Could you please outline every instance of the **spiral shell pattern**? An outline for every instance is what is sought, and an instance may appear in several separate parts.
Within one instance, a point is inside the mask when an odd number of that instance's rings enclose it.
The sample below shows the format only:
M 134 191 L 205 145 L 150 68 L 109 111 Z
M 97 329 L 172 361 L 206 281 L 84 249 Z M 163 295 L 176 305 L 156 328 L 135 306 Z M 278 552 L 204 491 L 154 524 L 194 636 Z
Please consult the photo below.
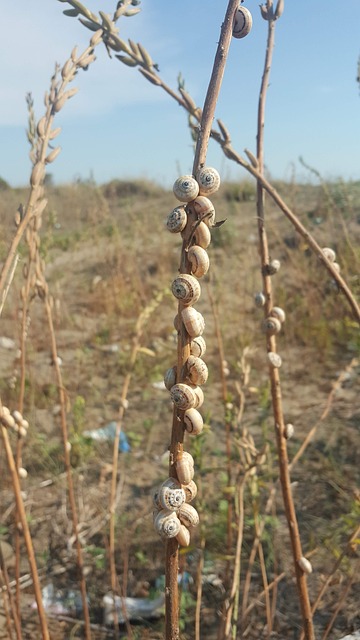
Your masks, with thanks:
M 208 369 L 206 364 L 201 358 L 194 356 L 190 355 L 186 361 L 186 365 L 187 375 L 191 383 L 198 385 L 205 384 L 207 380 L 208 376 Z
M 220 176 L 217 170 L 211 167 L 202 167 L 198 172 L 196 177 L 199 187 L 199 194 L 202 196 L 206 196 L 210 195 L 214 193 L 219 189 L 220 183 Z
M 182 310 L 181 314 L 182 320 L 185 326 L 186 330 L 190 337 L 195 338 L 201 335 L 205 328 L 205 322 L 203 316 L 197 310 L 192 307 L 187 307 Z
M 188 484 L 183 487 L 186 497 L 186 502 L 188 503 L 192 502 L 195 498 L 197 494 L 197 487 L 196 483 L 192 480 Z
M 233 29 L 232 33 L 233 37 L 239 39 L 244 37 L 250 33 L 252 26 L 252 16 L 250 12 L 247 8 L 243 7 L 239 7 L 235 14 L 234 19 Z
M 168 216 L 166 222 L 166 226 L 168 230 L 172 233 L 176 233 L 180 232 L 185 228 L 187 221 L 187 214 L 185 210 L 184 206 L 179 206 L 174 209 Z
M 269 316 L 269 317 L 264 320 L 262 326 L 263 332 L 270 336 L 278 334 L 281 330 L 281 322 L 277 318 Z
M 180 508 L 178 512 L 178 516 L 181 522 L 186 526 L 190 528 L 195 527 L 199 524 L 199 517 L 198 513 L 194 507 L 188 503 L 184 503 Z
M 159 493 L 159 501 L 161 505 L 162 509 L 166 509 L 170 511 L 177 511 L 184 502 L 186 498 L 186 494 L 182 488 L 171 488 L 167 486 L 162 486 Z
M 193 408 L 186 411 L 185 410 L 184 419 L 185 428 L 188 433 L 192 435 L 199 435 L 203 430 L 204 425 L 203 423 L 203 419 L 200 413 L 195 409 Z
M 178 409 L 182 410 L 186 410 L 194 407 L 196 403 L 196 396 L 194 390 L 190 386 L 183 383 L 180 383 L 173 386 L 170 391 L 170 396 L 172 401 Z
M 210 264 L 208 255 L 205 249 L 198 245 L 194 245 L 189 248 L 188 253 L 188 259 L 191 264 L 191 271 L 193 275 L 199 278 L 206 274 L 209 268 L 209 264 Z
M 199 336 L 194 337 L 190 344 L 190 354 L 195 356 L 200 357 L 204 356 L 206 352 L 206 343 L 203 337 L 199 335 Z
M 190 305 L 195 303 L 199 299 L 201 292 L 201 288 L 199 283 L 197 279 L 191 275 L 187 274 L 180 274 L 173 282 L 171 287 L 173 295 L 185 305 Z
M 161 537 L 166 538 L 171 538 L 176 537 L 180 530 L 181 524 L 180 520 L 174 512 L 170 512 L 166 510 L 162 510 L 156 515 L 154 523 L 155 529 Z
M 176 180 L 173 186 L 173 192 L 175 196 L 179 201 L 184 202 L 189 202 L 196 198 L 199 192 L 199 186 L 196 180 L 191 175 L 187 175 L 181 177 Z

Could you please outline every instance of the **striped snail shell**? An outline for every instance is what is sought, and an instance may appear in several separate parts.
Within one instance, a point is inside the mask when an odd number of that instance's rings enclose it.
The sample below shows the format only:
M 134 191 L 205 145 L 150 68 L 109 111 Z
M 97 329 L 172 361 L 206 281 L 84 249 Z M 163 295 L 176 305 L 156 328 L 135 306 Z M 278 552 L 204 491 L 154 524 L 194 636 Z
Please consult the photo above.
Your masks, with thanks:
M 179 533 L 178 533 L 176 537 L 179 544 L 183 547 L 188 547 L 190 543 L 190 533 L 186 526 L 182 524 L 181 524 Z
M 181 316 L 187 332 L 190 336 L 194 338 L 202 334 L 205 328 L 205 321 L 202 315 L 197 310 L 192 307 L 185 307 L 181 312 Z
M 204 223 L 206 222 L 200 222 L 196 228 L 194 234 L 196 244 L 200 246 L 205 249 L 208 247 L 211 241 L 211 233 L 209 227 Z
M 335 262 L 336 258 L 336 254 L 334 250 L 333 249 L 328 247 L 324 247 L 322 250 L 323 253 L 327 259 L 331 262 Z
M 192 502 L 195 498 L 197 494 L 197 486 L 196 484 L 192 479 L 191 482 L 183 487 L 186 497 L 186 502 L 188 503 Z
M 158 512 L 162 509 L 159 497 L 160 489 L 158 486 L 154 491 L 152 495 L 153 506 L 155 510 L 154 513 L 157 511 Z
M 185 503 L 186 495 L 182 488 L 171 488 L 167 486 L 162 486 L 159 492 L 159 501 L 162 508 L 171 511 L 177 511 L 182 504 Z
M 273 307 L 270 312 L 270 316 L 277 318 L 281 323 L 284 323 L 286 318 L 286 315 L 283 309 L 279 307 Z
M 191 384 L 190 387 L 193 391 L 195 396 L 195 403 L 194 407 L 195 409 L 199 409 L 202 405 L 204 401 L 204 395 L 203 391 L 200 386 L 195 385 Z
M 161 484 L 159 490 L 163 487 L 167 487 L 171 489 L 180 489 L 181 487 L 181 485 L 176 478 L 172 477 L 169 477 Z
M 192 435 L 199 435 L 203 430 L 204 425 L 203 423 L 203 419 L 200 413 L 196 409 L 193 408 L 186 410 L 184 416 L 184 420 L 185 428 L 188 433 Z
M 269 275 L 275 275 L 280 270 L 281 264 L 279 260 L 275 259 L 274 259 L 267 265 L 266 269 L 266 273 Z
M 202 357 L 206 352 L 206 343 L 203 337 L 201 336 L 197 336 L 191 341 L 190 346 L 190 354 L 198 357 Z
M 269 316 L 263 321 L 262 326 L 263 332 L 270 336 L 274 335 L 279 333 L 281 329 L 281 322 L 277 318 Z
M 265 305 L 266 299 L 265 295 L 261 292 L 257 292 L 256 294 L 255 292 L 254 299 L 255 305 L 258 307 L 262 307 Z
M 180 301 L 185 305 L 194 304 L 199 298 L 201 293 L 201 289 L 200 285 L 198 281 L 194 276 L 187 274 L 180 274 L 173 282 L 171 287 L 173 295 Z
M 312 572 L 312 566 L 310 562 L 307 558 L 303 557 L 301 557 L 298 561 L 299 566 L 302 570 L 303 572 L 307 574 L 311 574 Z
M 176 537 L 180 530 L 181 523 L 175 512 L 170 512 L 166 510 L 161 510 L 155 518 L 154 525 L 156 530 L 162 538 L 171 538 Z
M 176 471 L 179 482 L 183 485 L 187 485 L 193 480 L 194 474 L 194 467 L 191 463 L 188 458 L 183 456 L 177 460 L 175 464 Z
M 199 278 L 206 274 L 209 268 L 209 258 L 207 253 L 205 249 L 198 245 L 194 245 L 189 248 L 188 253 L 188 259 L 191 264 L 191 270 L 192 274 Z
M 250 33 L 252 26 L 252 16 L 250 12 L 247 8 L 243 7 L 239 7 L 235 14 L 234 19 L 233 29 L 232 33 L 233 37 L 239 39 L 244 37 Z
M 185 525 L 190 528 L 195 527 L 199 524 L 199 517 L 198 513 L 194 507 L 188 503 L 184 503 L 178 511 L 178 516 L 181 522 Z
M 212 227 L 215 222 L 215 210 L 213 204 L 210 199 L 204 196 L 198 196 L 188 207 L 191 211 L 195 213 L 197 219 L 204 221 L 207 226 Z
M 166 389 L 170 390 L 176 383 L 177 367 L 173 366 L 166 371 L 164 377 L 164 382 Z
M 275 352 L 269 352 L 267 355 L 268 361 L 270 365 L 274 368 L 280 368 L 282 364 L 282 360 L 280 355 Z
M 197 398 L 193 389 L 189 385 L 182 383 L 178 383 L 173 386 L 170 390 L 170 395 L 172 401 L 178 409 L 182 410 L 186 410 L 192 408 L 196 405 Z
M 190 355 L 186 361 L 186 365 L 187 375 L 191 383 L 198 385 L 201 385 L 206 383 L 208 376 L 208 369 L 206 364 L 201 358 L 194 356 Z
M 187 214 L 183 205 L 178 207 L 174 208 L 172 212 L 168 216 L 166 222 L 166 226 L 168 230 L 172 233 L 176 233 L 180 232 L 185 228 L 187 221 Z
M 202 167 L 197 173 L 196 177 L 199 187 L 199 194 L 202 196 L 207 196 L 212 194 L 219 190 L 220 182 L 220 176 L 217 170 L 211 167 Z
M 181 177 L 176 180 L 173 186 L 173 192 L 176 198 L 182 202 L 189 202 L 195 198 L 196 198 L 199 192 L 199 186 L 196 180 L 191 175 L 187 175 Z

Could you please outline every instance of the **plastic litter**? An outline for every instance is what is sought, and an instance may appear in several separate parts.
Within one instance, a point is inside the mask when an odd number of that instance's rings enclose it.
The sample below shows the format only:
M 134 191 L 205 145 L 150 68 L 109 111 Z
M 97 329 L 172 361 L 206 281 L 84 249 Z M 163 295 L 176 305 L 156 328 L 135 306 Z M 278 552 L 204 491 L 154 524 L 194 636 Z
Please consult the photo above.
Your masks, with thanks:
M 82 604 L 82 600 L 80 591 L 72 589 L 56 589 L 53 583 L 51 582 L 43 587 L 42 592 L 42 599 L 44 608 L 47 613 L 57 616 L 66 615 L 66 616 L 81 617 L 83 609 Z M 38 607 L 35 601 L 31 606 L 35 609 Z
M 112 421 L 105 426 L 105 427 L 93 430 L 89 430 L 83 431 L 83 435 L 97 441 L 108 441 L 113 442 L 115 438 L 117 422 L 116 421 Z M 122 429 L 120 433 L 119 447 L 119 451 L 126 453 L 132 451 L 126 435 Z
M 114 603 L 116 608 L 119 623 L 125 623 L 125 618 L 124 613 L 126 609 L 126 616 L 129 621 L 134 621 L 147 620 L 161 617 L 165 600 L 164 594 L 162 594 L 153 600 L 149 598 L 135 598 L 129 597 L 121 598 L 108 592 L 103 598 L 104 616 L 104 625 L 112 625 L 114 622 Z

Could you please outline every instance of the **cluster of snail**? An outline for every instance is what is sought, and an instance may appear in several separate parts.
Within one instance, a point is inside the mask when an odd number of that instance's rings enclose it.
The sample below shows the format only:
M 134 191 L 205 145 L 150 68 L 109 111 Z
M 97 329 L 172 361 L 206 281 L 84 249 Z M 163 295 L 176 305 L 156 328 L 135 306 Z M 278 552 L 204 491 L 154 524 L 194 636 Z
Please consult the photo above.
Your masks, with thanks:
M 27 420 L 25 420 L 20 412 L 16 410 L 11 413 L 8 407 L 3 405 L 1 409 L 0 418 L 1 424 L 7 428 L 14 430 L 20 437 L 26 437 L 29 424 Z
M 170 392 L 170 397 L 177 410 L 181 411 L 185 430 L 194 437 L 203 431 L 203 419 L 198 410 L 204 402 L 204 395 L 201 387 L 208 379 L 208 367 L 202 358 L 206 351 L 206 343 L 202 336 L 205 326 L 204 317 L 193 306 L 200 298 L 201 288 L 198 279 L 205 275 L 209 268 L 209 258 L 206 250 L 211 240 L 211 228 L 215 223 L 215 209 L 208 196 L 216 192 L 220 184 L 220 176 L 214 168 L 204 167 L 199 170 L 195 179 L 192 175 L 183 176 L 176 180 L 173 187 L 174 196 L 183 204 L 176 207 L 167 217 L 166 226 L 171 233 L 181 233 L 185 243 L 185 248 L 190 274 L 181 272 L 171 285 L 172 293 L 179 302 L 179 314 L 175 317 L 174 326 L 179 333 L 183 324 L 187 335 L 190 353 L 179 376 L 176 365 L 167 370 L 164 377 L 165 386 Z M 158 487 L 153 495 L 154 511 L 154 527 L 162 538 L 176 538 L 181 546 L 188 546 L 190 541 L 190 529 L 199 523 L 199 517 L 196 509 L 189 503 L 196 497 L 197 489 L 194 480 L 194 461 L 190 453 L 182 451 L 175 463 L 176 477 L 169 478 Z

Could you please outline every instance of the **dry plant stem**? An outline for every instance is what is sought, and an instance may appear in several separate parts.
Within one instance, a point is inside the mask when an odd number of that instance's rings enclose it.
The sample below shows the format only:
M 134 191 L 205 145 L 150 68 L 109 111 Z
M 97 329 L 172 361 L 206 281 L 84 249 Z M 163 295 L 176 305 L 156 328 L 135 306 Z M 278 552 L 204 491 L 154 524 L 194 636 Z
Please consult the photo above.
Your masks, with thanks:
M 202 589 L 202 577 L 204 565 L 204 550 L 206 542 L 205 537 L 206 536 L 202 536 L 200 543 L 200 555 L 197 567 L 196 578 L 196 595 L 195 618 L 195 640 L 201 640 L 201 631 L 200 627 L 201 615 Z
M 11 630 L 10 611 L 9 613 L 8 602 L 9 602 L 11 613 L 15 628 L 17 640 L 22 640 L 22 636 L 21 627 L 15 604 L 13 595 L 11 589 L 7 569 L 3 555 L 2 550 L 0 544 L 0 575 L 6 588 L 3 591 L 4 607 L 6 616 L 7 624 L 9 631 L 11 637 L 12 637 Z
M 208 144 L 217 101 L 221 85 L 231 39 L 233 20 L 235 12 L 238 6 L 238 0 L 230 0 L 227 9 L 221 31 L 208 90 L 205 100 L 196 147 L 192 173 L 196 175 L 198 169 L 205 163 Z M 170 539 L 166 541 L 165 579 L 165 640 L 178 640 L 179 636 L 178 618 L 179 614 L 178 589 L 178 543 L 176 539 Z M 178 457 L 182 453 L 184 432 L 183 419 L 184 412 L 177 410 L 174 406 L 170 449 L 169 476 L 176 476 L 175 463 Z M 177 362 L 177 382 L 180 381 L 181 372 L 190 352 L 190 339 L 181 321 L 178 337 Z M 185 237 L 183 243 L 180 262 L 180 273 L 191 273 L 185 250 L 187 238 Z M 183 305 L 179 301 L 178 310 L 178 316 L 180 319 Z
M 15 462 L 12 452 L 6 428 L 0 425 L 5 453 L 12 481 L 17 510 L 21 524 L 29 563 L 33 581 L 35 599 L 36 601 L 42 636 L 43 640 L 50 640 L 46 618 L 42 600 L 40 584 L 32 542 L 27 520 L 24 506 L 21 494 L 21 490 Z
M 321 639 L 322 640 L 326 640 L 332 628 L 340 610 L 344 603 L 347 597 L 353 583 L 355 577 L 358 577 L 358 573 L 360 566 L 360 560 L 358 560 L 355 565 L 355 568 L 351 576 L 348 581 L 347 585 L 344 588 L 334 612 L 331 618 Z
M 16 254 L 11 268 L 9 273 L 8 280 L 2 293 L 2 295 L 0 307 L 0 317 L 1 317 L 5 302 L 13 279 L 15 274 L 16 268 L 19 260 L 19 256 L 20 255 Z
M 244 489 L 247 477 L 247 472 L 241 479 L 238 488 L 238 496 L 237 494 L 239 515 L 237 525 L 237 534 L 232 584 L 230 594 L 229 606 L 226 614 L 226 618 L 224 638 L 227 639 L 231 636 L 235 640 L 236 636 L 239 607 L 240 574 L 241 564 L 241 552 L 243 539 L 244 523 Z
M 10 591 L 6 585 L 5 588 L 2 588 L 2 592 L 3 610 L 5 615 L 5 619 L 8 636 L 9 640 L 13 640 L 12 627 L 9 608 L 9 595 Z M 3 575 L 2 571 L 0 569 L 0 578 L 2 583 L 4 584 Z

